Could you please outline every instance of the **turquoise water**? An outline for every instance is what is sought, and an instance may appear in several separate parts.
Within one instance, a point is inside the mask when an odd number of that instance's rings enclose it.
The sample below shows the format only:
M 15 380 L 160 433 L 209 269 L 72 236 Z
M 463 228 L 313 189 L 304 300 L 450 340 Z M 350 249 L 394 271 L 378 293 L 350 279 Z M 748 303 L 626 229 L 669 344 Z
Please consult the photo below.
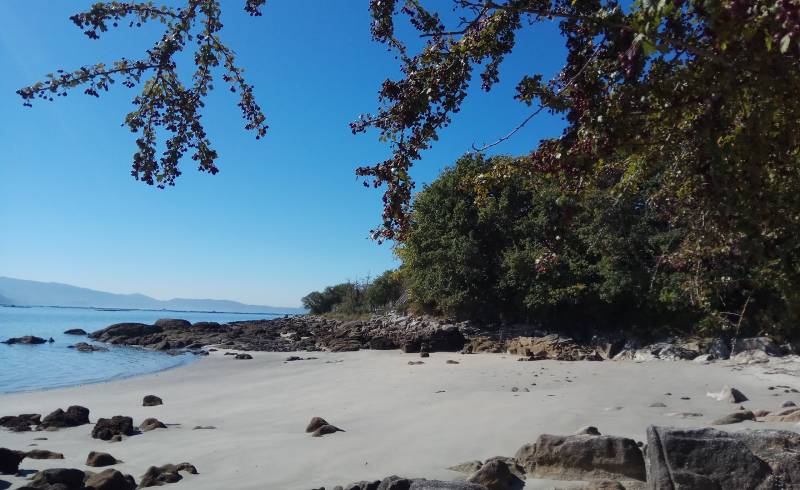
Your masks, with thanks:
M 33 307 L 29 308 L 11 307 L 0 307 L 0 341 L 13 337 L 33 335 L 47 339 L 51 337 L 56 341 L 51 344 L 29 345 L 12 345 L 0 344 L 0 393 L 5 393 L 68 386 L 102 381 L 158 371 L 182 365 L 195 360 L 196 356 L 190 354 L 174 355 L 130 347 L 109 346 L 109 352 L 82 353 L 67 347 L 78 342 L 90 342 L 87 337 L 64 335 L 63 331 L 72 328 L 82 328 L 89 333 L 115 323 L 126 322 L 151 323 L 160 318 L 182 318 L 191 322 L 204 321 L 224 322 L 275 317 L 268 314 L 250 314 L 152 311 L 138 310 L 115 311 L 75 308 Z

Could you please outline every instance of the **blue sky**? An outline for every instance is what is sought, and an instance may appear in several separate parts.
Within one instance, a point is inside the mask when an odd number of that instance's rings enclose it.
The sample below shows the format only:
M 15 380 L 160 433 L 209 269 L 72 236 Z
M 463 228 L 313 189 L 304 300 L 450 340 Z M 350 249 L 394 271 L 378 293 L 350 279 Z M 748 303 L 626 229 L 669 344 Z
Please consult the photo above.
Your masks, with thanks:
M 57 69 L 126 57 L 136 59 L 156 38 L 159 31 L 148 28 L 112 31 L 98 41 L 90 41 L 67 18 L 93 3 L 88 1 L 4 0 L 0 22 L 0 143 L 0 275 L 36 280 L 61 282 L 113 292 L 139 292 L 163 299 L 177 297 L 233 299 L 248 303 L 297 306 L 305 293 L 333 283 L 378 274 L 397 265 L 390 244 L 378 245 L 367 237 L 380 220 L 380 192 L 364 188 L 354 176 L 354 167 L 385 159 L 390 149 L 373 134 L 353 136 L 347 124 L 360 114 L 376 109 L 379 84 L 388 76 L 397 76 L 396 60 L 386 49 L 370 40 L 367 0 L 275 0 L 268 2 L 262 18 L 251 18 L 241 11 L 244 0 L 225 0 L 223 39 L 235 50 L 271 127 L 261 142 L 243 130 L 235 97 L 221 87 L 209 99 L 203 120 L 220 156 L 217 176 L 199 173 L 188 160 L 175 187 L 159 190 L 136 181 L 129 174 L 135 136 L 121 125 L 135 92 L 119 85 L 98 100 L 76 92 L 52 103 L 40 102 L 26 109 L 14 91 Z M 522 32 L 518 50 L 504 63 L 500 84 L 489 95 L 473 89 L 464 109 L 412 173 L 421 187 L 471 147 L 504 135 L 531 110 L 513 99 L 514 87 L 523 74 L 540 70 L 550 77 L 560 68 L 565 51 L 555 23 Z M 496 148 L 497 153 L 521 154 L 530 150 L 542 138 L 560 134 L 561 120 L 542 114 L 511 140 Z

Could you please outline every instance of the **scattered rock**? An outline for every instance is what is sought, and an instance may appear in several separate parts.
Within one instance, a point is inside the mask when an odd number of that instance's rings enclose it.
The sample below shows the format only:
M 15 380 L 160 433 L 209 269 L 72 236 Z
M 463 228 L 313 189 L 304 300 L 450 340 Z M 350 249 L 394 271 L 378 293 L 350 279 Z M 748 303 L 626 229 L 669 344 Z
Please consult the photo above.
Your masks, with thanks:
M 195 467 L 188 463 L 181 463 L 177 465 L 169 464 L 158 467 L 151 466 L 141 478 L 139 488 L 143 488 L 155 486 L 160 486 L 165 484 L 178 482 L 184 477 L 178 472 L 187 472 L 191 474 L 196 474 L 198 473 Z
M 700 429 L 684 429 L 650 426 L 647 431 L 647 441 L 649 465 L 649 488 L 669 489 L 678 488 L 757 489 L 792 488 L 800 483 L 800 434 L 786 431 L 763 430 L 728 432 L 708 428 Z
M 421 365 L 425 364 L 424 361 L 410 361 L 409 360 L 408 365 Z
M 344 432 L 343 430 L 333 425 L 326 424 L 319 427 L 313 431 L 312 436 L 315 437 L 320 437 L 324 435 L 331 434 L 340 431 Z
M 726 386 L 718 393 L 707 393 L 707 397 L 708 396 L 718 401 L 730 403 L 740 403 L 749 400 L 740 390 Z
M 140 424 L 139 428 L 144 432 L 145 432 L 157 429 L 165 429 L 168 427 L 156 418 L 147 418 Z
M 650 408 L 665 408 L 668 406 L 662 402 L 654 402 L 649 405 Z
M 75 335 L 84 336 L 88 333 L 84 330 L 79 328 L 75 328 L 73 329 L 69 329 L 63 332 L 64 334 L 69 335 Z
M 131 436 L 136 433 L 134 427 L 132 418 L 127 416 L 115 416 L 110 419 L 104 418 L 98 419 L 92 431 L 92 437 L 97 439 L 106 440 L 110 440 L 116 436 L 125 436 Z
M 764 420 L 770 422 L 800 422 L 800 407 L 788 407 L 772 413 L 764 417 Z
M 36 336 L 27 335 L 22 337 L 10 338 L 4 341 L 0 342 L 6 344 L 10 345 L 17 344 L 29 345 L 42 344 L 47 342 L 47 340 Z
M 448 359 L 447 361 L 446 359 L 446 364 L 460 364 L 459 361 Z
M 40 425 L 41 428 L 61 428 L 74 427 L 90 423 L 89 420 L 89 409 L 81 406 L 69 406 L 66 411 L 59 408 L 48 415 L 43 419 Z
M 430 357 L 430 353 L 428 352 L 422 351 L 424 352 L 420 352 L 420 357 L 425 358 Z
M 797 406 L 795 402 L 791 401 L 784 401 L 781 405 L 782 408 L 794 407 Z
M 517 487 L 522 483 L 519 478 L 511 473 L 508 467 L 504 462 L 497 460 L 492 460 L 483 465 L 475 474 L 468 478 L 468 482 L 475 483 L 483 486 L 488 490 L 510 490 Z
M 67 347 L 73 349 L 74 349 L 80 352 L 85 352 L 89 353 L 94 352 L 107 352 L 109 349 L 105 347 L 99 346 L 94 345 L 83 342 L 78 343 Z
M 147 395 L 143 397 L 143 405 L 141 406 L 149 407 L 161 405 L 163 404 L 163 400 L 159 397 L 155 395 Z
M 26 458 L 33 459 L 41 460 L 50 459 L 64 459 L 64 455 L 60 453 L 53 452 L 48 450 L 35 449 L 35 450 L 28 451 L 25 455 Z
M 213 430 L 217 428 L 214 426 L 210 426 L 210 425 L 208 426 L 196 426 L 192 429 L 195 430 Z
M 711 422 L 711 425 L 726 425 L 738 423 L 748 420 L 755 421 L 756 417 L 754 413 L 748 410 L 742 411 L 741 410 L 724 416 L 717 419 Z
M 238 353 L 240 354 L 236 354 L 234 358 L 238 360 L 250 360 L 254 358 L 249 354 L 245 353 Z
M 20 463 L 25 457 L 25 452 L 17 451 L 5 448 L 0 448 L 0 474 L 16 474 Z
M 35 426 L 41 423 L 41 414 L 21 414 L 17 416 L 8 416 L 0 417 L 0 426 L 4 427 L 14 432 L 25 432 L 31 430 L 31 426 Z
M 672 413 L 667 413 L 666 415 L 671 417 L 686 418 L 691 418 L 702 417 L 703 415 L 702 413 L 696 412 L 670 412 Z
M 87 457 L 86 464 L 87 466 L 96 467 L 101 467 L 110 466 L 118 463 L 119 461 L 111 455 L 103 452 L 99 452 L 91 451 Z
M 86 472 L 84 483 L 86 489 L 99 490 L 135 490 L 137 487 L 135 480 L 131 475 L 124 475 L 120 472 L 114 469 L 107 469 L 101 472 L 97 473 Z
M 547 478 L 569 480 L 612 479 L 636 480 L 645 481 L 645 466 L 642 453 L 634 440 L 622 437 L 581 435 L 561 436 L 544 434 L 539 436 L 536 443 L 523 445 L 515 455 L 516 460 L 529 473 L 539 478 Z

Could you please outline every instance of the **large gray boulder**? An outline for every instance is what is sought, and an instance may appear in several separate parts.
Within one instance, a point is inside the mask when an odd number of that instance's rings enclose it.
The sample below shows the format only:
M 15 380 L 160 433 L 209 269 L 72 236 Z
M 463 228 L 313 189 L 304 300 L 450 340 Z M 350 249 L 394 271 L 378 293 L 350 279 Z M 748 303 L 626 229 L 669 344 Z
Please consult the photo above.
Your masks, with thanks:
M 726 432 L 708 428 L 698 429 L 686 429 L 650 426 L 647 431 L 648 440 L 647 453 L 649 464 L 648 488 L 655 490 L 699 489 L 776 490 L 784 488 L 796 488 L 800 483 L 800 434 L 788 431 L 760 430 L 733 432 Z
M 603 479 L 644 481 L 646 476 L 644 458 L 636 442 L 627 438 L 611 436 L 578 435 L 562 436 L 542 434 L 535 443 L 522 446 L 515 455 L 517 462 L 530 474 L 538 478 L 565 480 L 588 480 Z

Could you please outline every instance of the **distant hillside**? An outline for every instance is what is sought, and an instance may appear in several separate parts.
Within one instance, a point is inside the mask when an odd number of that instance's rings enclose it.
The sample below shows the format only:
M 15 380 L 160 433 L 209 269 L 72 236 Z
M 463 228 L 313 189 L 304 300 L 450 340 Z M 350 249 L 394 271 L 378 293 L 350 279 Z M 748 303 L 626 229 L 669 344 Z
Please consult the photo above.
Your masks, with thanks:
M 304 309 L 298 308 L 243 304 L 235 301 L 208 299 L 185 299 L 179 298 L 163 301 L 140 294 L 118 294 L 105 292 L 63 284 L 42 282 L 0 277 L 0 304 L 10 304 L 22 306 L 55 306 L 135 309 L 210 311 L 254 313 L 305 313 Z

